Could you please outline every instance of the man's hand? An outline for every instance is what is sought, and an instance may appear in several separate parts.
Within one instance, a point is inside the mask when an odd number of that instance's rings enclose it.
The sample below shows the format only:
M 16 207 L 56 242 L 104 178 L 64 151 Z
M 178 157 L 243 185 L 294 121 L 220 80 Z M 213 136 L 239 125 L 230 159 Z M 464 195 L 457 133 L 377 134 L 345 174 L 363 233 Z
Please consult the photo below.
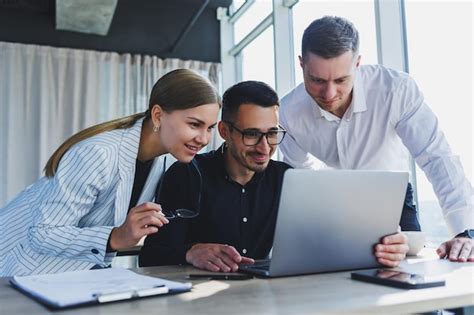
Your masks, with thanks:
M 163 215 L 161 212 L 161 206 L 152 202 L 147 202 L 131 209 L 126 218 L 125 222 L 119 227 L 112 230 L 110 238 L 110 245 L 113 250 L 118 250 L 135 246 L 143 236 L 158 232 L 158 229 L 169 222 Z
M 380 243 L 375 246 L 375 251 L 374 255 L 376 256 L 378 262 L 382 264 L 390 267 L 394 267 L 398 266 L 403 259 L 404 259 L 409 248 L 407 243 L 408 241 L 406 236 L 400 232 L 394 234 L 383 237 Z
M 447 258 L 451 261 L 464 262 L 468 261 L 470 262 L 474 262 L 474 240 L 466 237 L 456 237 L 452 239 L 441 244 L 436 251 L 440 258 Z
M 242 263 L 249 264 L 255 263 L 253 259 L 247 257 L 241 256 L 235 248 L 229 245 L 217 244 L 195 244 L 186 252 L 186 261 L 196 267 L 214 272 L 222 271 L 223 272 L 234 272 L 238 270 L 238 264 Z

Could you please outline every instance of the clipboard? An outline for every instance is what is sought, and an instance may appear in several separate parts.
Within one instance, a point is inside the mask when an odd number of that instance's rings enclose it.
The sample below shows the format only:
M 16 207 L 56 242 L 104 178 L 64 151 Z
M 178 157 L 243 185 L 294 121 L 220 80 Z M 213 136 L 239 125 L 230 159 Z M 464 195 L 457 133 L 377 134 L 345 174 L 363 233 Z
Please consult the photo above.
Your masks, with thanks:
M 189 291 L 192 287 L 191 283 L 182 283 L 138 274 L 130 270 L 115 268 L 67 272 L 55 274 L 50 274 L 26 276 L 15 276 L 9 281 L 13 286 L 29 296 L 50 308 L 55 309 L 60 309 L 95 304 L 99 304 L 125 300 L 134 299 L 167 294 L 177 293 Z

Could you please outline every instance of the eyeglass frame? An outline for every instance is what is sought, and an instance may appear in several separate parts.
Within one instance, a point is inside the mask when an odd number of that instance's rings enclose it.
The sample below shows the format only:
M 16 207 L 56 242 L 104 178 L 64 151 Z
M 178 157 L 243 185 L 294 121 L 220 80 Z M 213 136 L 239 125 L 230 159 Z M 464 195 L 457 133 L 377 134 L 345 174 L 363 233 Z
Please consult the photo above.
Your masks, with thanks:
M 279 129 L 267 131 L 268 132 L 262 132 L 258 130 L 253 131 L 253 132 L 258 133 L 260 133 L 258 140 L 255 144 L 249 144 L 245 143 L 245 135 L 246 131 L 238 128 L 231 122 L 229 121 L 222 121 L 227 124 L 233 129 L 234 129 L 240 133 L 242 137 L 242 143 L 246 146 L 255 146 L 259 144 L 262 140 L 264 136 L 266 140 L 268 145 L 278 145 L 282 142 L 288 130 L 284 129 L 281 125 L 277 125 Z M 268 134 L 273 132 L 282 133 L 282 137 L 279 142 L 271 144 L 268 138 Z

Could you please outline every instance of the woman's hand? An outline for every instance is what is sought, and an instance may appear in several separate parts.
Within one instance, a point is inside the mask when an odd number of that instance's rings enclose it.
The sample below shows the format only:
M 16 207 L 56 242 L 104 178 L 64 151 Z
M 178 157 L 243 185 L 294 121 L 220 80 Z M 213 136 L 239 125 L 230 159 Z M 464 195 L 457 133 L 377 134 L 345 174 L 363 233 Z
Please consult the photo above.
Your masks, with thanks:
M 131 209 L 126 218 L 125 222 L 119 227 L 113 229 L 110 238 L 110 245 L 113 250 L 119 250 L 135 246 L 143 236 L 155 233 L 165 224 L 170 222 L 165 218 L 161 212 L 161 205 L 151 202 L 147 202 Z

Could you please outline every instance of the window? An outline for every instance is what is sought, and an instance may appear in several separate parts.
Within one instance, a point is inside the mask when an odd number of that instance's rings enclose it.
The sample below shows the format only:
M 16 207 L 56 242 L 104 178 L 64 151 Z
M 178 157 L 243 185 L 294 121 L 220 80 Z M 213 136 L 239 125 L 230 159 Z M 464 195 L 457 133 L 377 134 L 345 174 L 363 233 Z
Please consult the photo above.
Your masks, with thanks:
M 273 26 L 270 26 L 244 49 L 241 54 L 242 68 L 242 80 L 255 80 L 262 81 L 268 84 L 275 89 L 275 79 L 273 34 Z
M 260 1 L 256 0 L 251 6 L 235 23 L 234 34 L 235 43 L 239 42 L 263 20 L 270 14 L 272 13 L 273 8 L 271 0 Z M 237 1 L 234 5 L 236 9 L 239 8 L 244 1 Z M 269 51 L 272 53 L 274 51 Z
M 473 81 L 472 75 L 473 59 L 472 1 L 443 1 L 437 2 L 429 1 L 406 1 L 407 39 L 410 74 L 415 79 L 423 93 L 428 104 L 438 117 L 441 128 L 444 132 L 454 153 L 459 155 L 466 174 L 472 184 L 474 160 L 473 149 L 474 138 L 473 121 L 473 97 L 472 93 Z M 417 168 L 417 182 L 420 216 L 422 227 L 428 234 L 430 240 L 435 246 L 450 238 L 435 195 L 430 184 L 421 170 Z

